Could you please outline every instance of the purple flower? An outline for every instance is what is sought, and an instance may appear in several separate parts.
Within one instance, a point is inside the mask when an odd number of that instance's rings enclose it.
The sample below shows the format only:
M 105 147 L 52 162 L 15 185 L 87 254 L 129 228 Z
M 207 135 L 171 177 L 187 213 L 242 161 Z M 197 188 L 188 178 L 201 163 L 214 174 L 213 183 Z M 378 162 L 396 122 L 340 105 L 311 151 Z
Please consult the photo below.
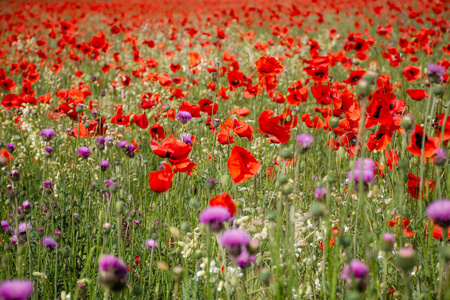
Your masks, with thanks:
M 55 248 L 59 246 L 59 245 L 53 238 L 49 237 L 44 237 L 42 243 L 46 248 L 48 251 L 52 251 Z
M 44 150 L 45 150 L 45 152 L 51 155 L 53 152 L 53 148 L 48 146 L 46 146 Z
M 395 238 L 393 234 L 389 233 L 384 233 L 382 238 L 384 239 L 382 240 L 389 242 L 393 244 L 395 243 Z
M 256 260 L 256 256 L 249 253 L 245 246 L 243 246 L 239 255 L 236 259 L 236 262 L 240 268 L 245 268 L 250 267 L 252 263 L 254 263 Z
M 31 204 L 29 200 L 25 200 L 22 204 L 22 206 L 21 206 L 24 211 L 24 212 L 28 212 L 30 210 L 31 206 Z
M 129 144 L 126 149 L 125 152 L 127 156 L 131 158 L 135 156 L 134 150 L 135 152 L 136 148 L 133 144 Z
M 13 153 L 15 149 L 15 146 L 17 146 L 13 143 L 6 143 L 6 149 L 9 153 Z
M 314 140 L 314 139 L 311 135 L 307 134 L 301 134 L 297 136 L 297 140 L 301 148 L 302 147 L 304 149 L 309 149 L 310 147 L 310 146 Z
M 364 279 L 368 276 L 369 272 L 369 268 L 362 262 L 358 260 L 354 259 L 350 262 L 351 270 L 355 279 L 360 280 Z M 352 276 L 350 273 L 350 269 L 349 265 L 346 265 L 343 270 L 341 274 L 341 279 L 342 279 L 348 282 L 352 280 Z
M 29 223 L 21 222 L 23 223 L 19 223 L 19 234 L 22 236 L 26 236 L 27 231 L 31 230 L 32 228 L 31 224 Z
M 372 183 L 375 179 L 375 175 L 374 170 L 375 172 L 376 167 L 374 163 L 371 159 L 367 159 L 363 159 L 357 160 L 357 161 L 355 165 L 355 169 L 349 172 L 347 178 L 349 180 L 354 180 L 356 184 L 357 183 L 361 180 L 366 184 Z
M 231 216 L 231 215 L 228 209 L 221 206 L 212 206 L 208 207 L 200 213 L 200 222 L 205 224 L 209 224 L 209 226 L 210 230 L 214 232 L 218 232 L 223 229 L 223 222 L 225 222 L 229 220 Z
M 325 199 L 327 191 L 326 188 L 316 188 L 314 194 L 315 198 L 319 200 L 321 200 Z
M 230 247 L 246 245 L 248 245 L 250 239 L 245 230 L 243 230 L 238 228 L 234 228 L 228 230 L 223 233 L 220 241 L 222 245 Z
M 1 222 L 1 226 L 4 231 L 8 232 L 9 230 L 9 224 L 6 220 L 2 220 Z
M 431 219 L 438 225 L 444 228 L 446 228 L 450 227 L 450 200 L 448 199 L 438 199 L 440 200 L 436 200 L 428 205 L 427 210 L 427 216 Z
M 103 150 L 105 148 L 105 144 L 106 142 L 105 138 L 101 137 L 100 137 L 96 139 L 96 144 L 98 149 Z
M 102 284 L 107 288 L 113 291 L 120 291 L 126 287 L 128 274 L 128 270 L 126 264 L 120 259 L 113 255 L 105 254 L 100 258 L 99 263 L 99 279 Z
M 101 167 L 101 171 L 106 171 L 110 165 L 110 164 L 107 160 L 103 160 L 100 164 L 99 162 L 99 166 Z
M 150 239 L 146 241 L 146 245 L 148 250 L 153 250 L 157 248 L 158 248 L 158 245 L 157 241 L 153 240 L 154 239 Z
M 433 75 L 441 77 L 446 74 L 446 70 L 443 66 L 436 64 L 429 64 L 428 67 L 428 75 L 431 76 Z
M 47 194 L 51 194 L 53 191 L 54 182 L 53 184 L 52 182 L 48 180 L 43 183 L 44 188 L 44 192 Z
M 192 116 L 188 111 L 179 111 L 177 115 L 178 120 L 183 124 L 186 124 L 190 119 L 191 121 Z
M 0 288 L 0 298 L 4 300 L 25 300 L 29 298 L 33 292 L 33 285 L 32 281 L 28 280 L 6 280 L 1 283 Z
M 126 141 L 121 141 L 118 143 L 118 147 L 121 148 L 125 148 L 123 147 L 127 146 L 128 142 Z
M 183 133 L 181 136 L 181 141 L 185 143 L 186 144 L 192 144 L 192 135 L 188 133 Z
M 443 148 L 440 148 L 435 151 L 435 155 L 433 159 L 433 163 L 436 165 L 443 165 L 445 162 L 447 158 L 445 151 Z
M 53 137 L 55 134 L 54 130 L 49 128 L 45 129 L 44 128 L 41 132 L 41 137 L 42 137 L 44 141 L 50 141 Z
M 18 181 L 20 178 L 20 174 L 18 170 L 17 169 L 13 169 L 12 171 L 8 173 L 9 175 L 10 180 L 14 181 Z
M 85 147 L 81 147 L 78 149 L 78 153 L 83 159 L 87 159 L 91 154 L 91 150 L 89 148 Z

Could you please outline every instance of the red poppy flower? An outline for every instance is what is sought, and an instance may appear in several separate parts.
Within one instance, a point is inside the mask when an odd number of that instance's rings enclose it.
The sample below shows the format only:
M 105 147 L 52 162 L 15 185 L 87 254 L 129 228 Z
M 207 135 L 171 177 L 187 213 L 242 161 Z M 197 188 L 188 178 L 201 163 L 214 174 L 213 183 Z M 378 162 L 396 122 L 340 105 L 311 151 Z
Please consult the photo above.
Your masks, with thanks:
M 199 107 L 201 112 L 207 113 L 210 116 L 212 116 L 216 114 L 219 108 L 217 103 L 215 103 L 212 101 L 208 99 L 201 99 L 198 104 Z
M 232 215 L 233 217 L 236 211 L 236 206 L 233 200 L 228 193 L 224 193 L 222 194 L 217 196 L 213 198 L 209 201 L 209 206 L 221 206 L 227 208 L 230 213 L 231 217 Z
M 159 170 L 161 171 L 151 172 L 149 174 L 149 184 L 151 189 L 156 192 L 161 193 L 166 191 L 171 187 L 172 181 L 174 175 L 171 171 L 165 170 Z
M 428 93 L 425 90 L 421 89 L 408 89 L 406 91 L 410 97 L 414 100 L 419 101 L 423 100 L 425 98 L 429 97 Z
M 407 147 L 408 151 L 412 154 L 416 156 L 422 156 L 422 149 L 424 149 L 424 159 L 431 158 L 435 153 L 436 149 L 438 149 L 440 145 L 438 137 L 429 138 L 426 134 L 424 139 L 423 138 L 424 132 L 422 127 L 418 124 L 417 124 L 411 136 L 411 138 Z M 425 144 L 422 144 L 423 140 L 424 140 Z
M 435 225 L 433 220 L 429 220 L 431 221 L 431 226 L 433 229 L 433 238 L 441 240 L 443 239 L 443 228 L 436 224 Z M 425 235 L 426 237 L 428 233 L 428 223 L 426 222 L 424 222 L 426 228 Z M 449 241 L 450 239 L 450 228 L 448 228 L 448 233 L 447 237 Z
M 1 106 L 2 105 L 8 110 L 14 107 L 20 107 L 22 103 L 22 102 L 18 96 L 14 94 L 9 94 L 4 96 L 1 102 Z
M 446 119 L 446 115 L 443 113 L 442 112 L 439 116 L 438 126 L 436 126 L 435 130 L 438 137 L 441 137 L 442 136 L 444 142 L 448 141 L 450 138 L 450 116 L 448 116 L 448 114 Z M 442 128 L 444 128 L 444 132 L 442 134 Z M 446 122 L 444 126 L 444 119 L 445 119 Z
M 247 138 L 249 142 L 253 140 L 252 133 L 253 135 L 253 127 L 246 123 L 246 122 L 242 120 L 239 122 L 239 126 L 234 128 L 233 130 L 238 136 Z
M 7 166 L 9 166 L 9 162 L 13 159 L 13 156 L 5 149 L 1 149 L 0 152 L 0 156 L 1 156 L 5 157 L 7 162 Z
M 255 63 L 257 72 L 261 76 L 271 76 L 282 73 L 284 69 L 281 65 L 275 58 L 271 57 L 262 56 L 262 57 L 258 59 Z
M 183 101 L 179 108 L 179 111 L 186 111 L 190 113 L 193 118 L 199 118 L 201 117 L 200 113 L 201 111 L 199 107 L 198 106 L 187 101 Z
M 387 150 L 384 152 L 386 159 L 386 164 L 389 168 L 389 170 L 393 171 L 393 166 L 397 166 L 399 157 L 397 151 L 393 150 Z
M 278 116 L 270 118 L 269 117 L 275 113 L 269 109 L 261 113 L 258 119 L 259 129 L 266 134 L 269 134 L 274 136 L 283 144 L 288 142 L 290 138 L 290 129 L 280 125 L 282 122 L 282 116 Z
M 231 128 L 224 123 L 221 123 L 220 126 L 220 130 L 218 134 L 218 141 L 223 145 L 231 144 L 235 143 L 234 136 L 233 136 Z
M 308 97 L 308 90 L 307 86 L 303 87 L 301 82 L 299 81 L 293 83 L 289 88 L 289 93 L 286 99 L 288 104 L 293 105 L 298 105 L 303 102 L 306 102 Z M 284 98 L 283 101 L 284 103 Z
M 150 146 L 154 153 L 160 157 L 165 158 L 169 158 L 175 160 L 180 160 L 186 158 L 192 150 L 192 146 L 181 141 L 173 138 L 168 138 L 163 140 L 162 145 L 157 142 L 153 140 L 150 140 Z
M 152 138 L 157 140 L 160 141 L 164 140 L 166 134 L 164 129 L 161 125 L 157 124 L 153 124 L 150 128 L 150 133 Z
M 132 115 L 130 118 L 130 124 L 135 124 L 139 127 L 143 129 L 145 129 L 148 127 L 149 123 L 146 115 L 144 114 L 139 115 L 133 114 Z
M 381 151 L 386 148 L 388 144 L 392 142 L 391 138 L 393 134 L 393 132 L 389 130 L 384 126 L 380 126 L 379 130 L 370 135 L 367 144 L 367 146 L 370 152 L 374 150 L 375 148 L 377 151 Z
M 332 104 L 334 99 L 339 99 L 339 95 L 336 89 L 330 87 L 330 85 L 324 85 L 318 84 L 320 85 L 313 86 L 311 87 L 311 91 L 314 97 L 319 104 L 325 105 Z
M 247 150 L 239 146 L 234 145 L 230 154 L 228 161 L 228 168 L 233 182 L 237 183 L 241 183 L 246 181 L 257 174 L 261 166 L 261 163 L 255 159 L 255 157 Z
M 236 114 L 240 116 L 246 116 L 250 114 L 250 109 L 245 107 L 243 108 L 235 108 L 232 110 L 232 114 Z
M 4 89 L 8 91 L 13 91 L 16 87 L 16 85 L 14 81 L 10 78 L 7 78 L 3 80 L 0 80 L 0 86 Z
M 388 225 L 391 227 L 397 226 L 401 228 L 404 233 L 407 237 L 412 237 L 414 236 L 414 232 L 409 228 L 407 227 L 410 225 L 411 221 L 405 218 L 402 218 L 396 214 L 393 216 L 393 220 L 389 220 Z
M 352 86 L 357 84 L 362 78 L 366 72 L 365 70 L 354 70 L 356 71 L 352 71 L 349 76 L 346 80 L 342 81 L 343 83 L 348 84 Z
M 415 66 L 406 66 L 403 70 L 403 74 L 406 79 L 410 82 L 414 81 L 420 78 L 421 76 L 421 72 L 419 68 Z
M 420 178 L 416 176 L 409 172 L 408 177 L 408 191 L 412 198 L 415 199 L 419 199 L 420 183 Z M 436 183 L 435 181 L 423 179 L 423 190 L 421 200 L 424 200 L 424 197 L 430 192 L 434 191 Z

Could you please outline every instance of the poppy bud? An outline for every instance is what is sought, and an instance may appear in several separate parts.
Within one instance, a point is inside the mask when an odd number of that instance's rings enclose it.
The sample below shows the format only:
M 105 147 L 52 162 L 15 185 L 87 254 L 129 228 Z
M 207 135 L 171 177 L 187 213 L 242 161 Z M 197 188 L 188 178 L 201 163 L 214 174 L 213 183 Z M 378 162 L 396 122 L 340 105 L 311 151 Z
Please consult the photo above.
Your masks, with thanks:
M 356 85 L 356 93 L 361 96 L 364 97 L 368 96 L 371 92 L 371 84 L 367 81 L 363 79 Z
M 111 231 L 111 224 L 109 223 L 104 223 L 102 226 L 102 233 L 106 235 L 108 235 Z
M 260 271 L 259 276 L 259 278 L 262 283 L 267 286 L 268 285 L 269 285 L 271 277 L 271 273 L 269 269 L 265 268 L 264 268 Z
M 195 254 L 195 258 L 198 260 L 202 258 L 203 256 L 203 254 L 201 250 L 196 250 L 194 256 Z
M 163 106 L 164 111 L 166 111 L 170 110 L 170 105 L 167 103 L 166 102 Z
M 199 117 L 201 118 L 196 118 L 197 123 L 199 124 L 203 123 L 204 119 L 203 121 L 203 118 Z
M 188 222 L 186 221 L 182 221 L 180 227 L 183 232 L 185 232 L 189 231 L 189 229 L 190 227 Z
M 339 118 L 336 117 L 332 117 L 329 122 L 329 124 L 333 129 L 339 126 Z
M 192 209 L 193 208 L 197 207 L 198 203 L 197 199 L 194 197 L 195 198 L 191 198 L 189 201 L 189 205 Z
M 281 187 L 281 191 L 285 196 L 286 194 L 286 196 L 291 194 L 293 190 L 293 188 L 290 184 L 286 184 L 282 186 Z
M 61 252 L 64 257 L 69 257 L 71 254 L 71 248 L 68 246 L 64 246 L 63 248 L 62 246 Z
M 281 149 L 280 154 L 281 157 L 285 159 L 289 159 L 293 158 L 293 152 L 288 148 L 283 148 L 285 149 Z
M 412 119 L 410 115 L 405 115 L 407 116 L 404 116 L 401 122 L 401 125 L 403 129 L 408 130 L 412 127 Z
M 432 88 L 432 93 L 437 96 L 442 96 L 444 93 L 444 89 L 442 85 L 438 84 L 434 84 Z
M 116 209 L 118 213 L 123 213 L 125 209 L 124 206 L 124 202 L 122 201 L 118 201 L 116 204 Z
M 218 119 L 214 119 L 212 123 L 215 128 L 219 127 L 220 125 L 220 120 Z
M 314 201 L 311 206 L 311 212 L 314 217 L 320 217 L 324 215 L 326 209 L 324 203 L 316 201 Z
M 90 122 L 88 121 L 84 123 L 84 125 L 87 129 L 90 125 Z
M 277 180 L 280 185 L 284 185 L 284 184 L 288 183 L 289 179 L 289 177 L 287 175 L 283 174 L 284 175 L 280 175 Z

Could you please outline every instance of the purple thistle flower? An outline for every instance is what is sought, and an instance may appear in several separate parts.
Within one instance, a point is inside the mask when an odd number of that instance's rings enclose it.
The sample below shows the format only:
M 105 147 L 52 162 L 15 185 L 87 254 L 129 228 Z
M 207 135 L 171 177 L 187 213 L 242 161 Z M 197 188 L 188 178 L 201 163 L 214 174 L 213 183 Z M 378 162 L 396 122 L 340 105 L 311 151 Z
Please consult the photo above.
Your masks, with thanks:
M 395 244 L 395 238 L 393 234 L 386 232 L 388 233 L 384 233 L 382 237 L 383 241 L 391 243 L 392 245 Z
M 44 141 L 50 141 L 53 137 L 55 134 L 54 130 L 50 128 L 46 128 L 48 129 L 43 129 L 41 132 L 41 136 Z
M 96 139 L 96 144 L 98 149 L 103 150 L 105 148 L 105 144 L 106 142 L 105 138 L 101 137 L 100 137 Z
M 214 232 L 218 232 L 223 229 L 223 222 L 225 222 L 229 220 L 231 216 L 231 215 L 228 209 L 221 206 L 212 206 L 208 207 L 200 213 L 200 222 L 205 224 L 209 224 L 209 226 L 210 230 Z
M 369 272 L 369 268 L 362 262 L 356 259 L 353 259 L 350 264 L 352 273 L 353 273 L 354 278 L 358 280 L 362 280 L 366 278 L 368 276 Z M 350 282 L 352 278 L 352 276 L 350 273 L 350 269 L 349 265 L 346 265 L 343 270 L 341 274 L 341 279 Z
M 192 115 L 188 111 L 179 111 L 177 115 L 178 120 L 183 124 L 186 124 L 190 119 L 191 121 Z
M 15 146 L 17 146 L 13 143 L 6 143 L 6 149 L 9 153 L 13 153 L 15 149 Z
M 428 67 L 428 75 L 431 76 L 433 75 L 441 77 L 446 74 L 446 70 L 443 66 L 436 64 L 429 64 Z
M 91 150 L 89 148 L 85 147 L 81 147 L 78 149 L 78 153 L 83 159 L 87 159 L 91 154 Z
M 126 264 L 120 259 L 113 255 L 105 254 L 100 258 L 99 263 L 99 279 L 102 284 L 107 288 L 113 291 L 120 291 L 126 287 L 128 274 L 128 270 Z
M 248 245 L 250 239 L 246 231 L 238 228 L 233 228 L 228 230 L 223 233 L 220 241 L 222 245 L 230 247 L 240 246 L 244 245 Z
M 20 174 L 18 170 L 17 169 L 13 169 L 12 171 L 8 173 L 10 180 L 14 181 L 18 181 L 20 178 Z
M 374 181 L 375 177 L 374 170 L 375 172 L 376 167 L 374 163 L 371 159 L 360 159 L 356 162 L 354 170 L 350 171 L 348 174 L 347 179 L 350 180 L 354 180 L 356 184 L 361 180 L 366 184 L 372 183 Z
M 107 170 L 110 165 L 110 164 L 107 160 L 103 160 L 100 164 L 99 162 L 99 166 L 101 167 L 101 171 L 103 171 L 103 172 Z
M 19 234 L 22 235 L 26 235 L 27 231 L 28 229 L 28 231 L 32 229 L 32 227 L 30 223 L 29 223 L 21 222 L 23 223 L 19 223 Z
M 153 240 L 154 239 L 150 239 L 146 241 L 146 245 L 148 250 L 153 250 L 157 248 L 158 248 L 158 245 L 157 241 Z
M 327 191 L 326 188 L 316 188 L 314 194 L 315 198 L 319 200 L 321 200 L 325 199 Z
M 0 298 L 4 300 L 25 300 L 29 298 L 33 292 L 33 285 L 32 281 L 28 280 L 20 280 L 14 279 L 16 280 L 6 280 L 1 283 L 0 288 Z
M 183 133 L 180 140 L 186 144 L 191 144 L 192 146 L 192 135 L 188 133 Z
M 121 141 L 118 143 L 118 147 L 121 148 L 123 148 L 127 146 L 128 142 L 126 141 Z
M 127 156 L 131 158 L 135 156 L 134 150 L 135 152 L 136 148 L 133 144 L 129 144 L 126 149 L 125 152 Z
M 42 243 L 46 248 L 49 251 L 51 251 L 60 245 L 52 238 L 50 237 L 44 237 Z
M 252 263 L 254 263 L 256 260 L 256 256 L 249 253 L 245 246 L 243 246 L 239 255 L 236 259 L 236 262 L 240 268 L 245 268 L 250 267 Z
M 427 210 L 427 214 L 428 218 L 432 219 L 436 224 L 444 228 L 446 228 L 450 227 L 450 200 L 448 199 L 438 199 L 440 200 L 436 200 L 428 205 Z
M 302 147 L 304 149 L 309 149 L 310 147 L 310 146 L 314 140 L 314 139 L 311 135 L 307 134 L 301 134 L 296 137 L 298 138 L 296 138 L 301 148 Z
M 433 159 L 433 163 L 436 165 L 443 165 L 447 159 L 447 157 L 444 149 L 442 148 L 440 148 L 435 151 L 435 155 Z
M 53 148 L 48 146 L 46 146 L 44 150 L 45 150 L 45 152 L 51 155 L 53 152 Z
M 6 220 L 2 220 L 1 222 L 1 226 L 4 231 L 7 232 L 9 231 L 9 224 Z
M 52 182 L 48 180 L 43 183 L 44 188 L 44 192 L 47 194 L 51 194 L 53 191 L 54 182 L 53 184 Z

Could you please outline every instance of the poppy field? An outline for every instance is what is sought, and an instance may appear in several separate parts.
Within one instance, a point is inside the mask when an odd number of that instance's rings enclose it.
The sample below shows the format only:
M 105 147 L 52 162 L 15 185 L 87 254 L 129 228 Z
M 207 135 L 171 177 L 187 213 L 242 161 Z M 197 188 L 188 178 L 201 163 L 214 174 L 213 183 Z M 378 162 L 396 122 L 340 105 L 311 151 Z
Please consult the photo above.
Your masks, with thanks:
M 0 16 L 0 300 L 53 299 L 450 299 L 450 170 L 447 159 L 450 136 L 450 4 L 449 0 L 361 1 L 262 1 L 208 0 L 123 1 L 3 1 Z

